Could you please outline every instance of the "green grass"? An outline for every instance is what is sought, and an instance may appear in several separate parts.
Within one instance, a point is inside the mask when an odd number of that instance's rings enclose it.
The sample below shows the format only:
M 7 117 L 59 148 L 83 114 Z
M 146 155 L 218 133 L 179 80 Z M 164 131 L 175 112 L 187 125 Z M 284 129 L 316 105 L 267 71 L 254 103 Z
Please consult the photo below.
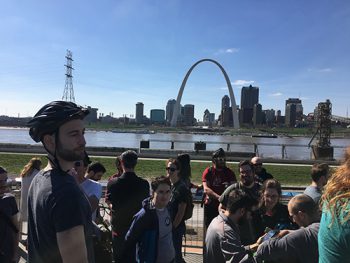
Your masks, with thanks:
M 264 165 L 268 172 L 272 174 L 276 179 L 280 181 L 282 185 L 308 185 L 310 182 L 310 165 L 301 166 L 289 165 Z M 37 155 L 19 154 L 12 154 L 0 153 L 0 165 L 6 168 L 10 175 L 14 175 L 18 176 L 23 167 L 31 158 Z M 165 168 L 166 160 L 139 160 L 136 170 L 137 174 L 145 178 L 150 178 L 167 174 L 166 173 Z M 192 181 L 200 185 L 202 173 L 202 171 L 211 164 L 208 162 L 191 162 L 192 172 Z M 103 178 L 106 179 L 114 173 L 115 173 L 114 158 L 91 157 L 92 161 L 100 161 L 105 166 L 107 171 Z M 237 179 L 239 179 L 238 168 L 237 164 L 228 163 L 228 166 L 235 172 Z M 47 164 L 47 160 L 45 156 L 40 156 L 45 166 Z

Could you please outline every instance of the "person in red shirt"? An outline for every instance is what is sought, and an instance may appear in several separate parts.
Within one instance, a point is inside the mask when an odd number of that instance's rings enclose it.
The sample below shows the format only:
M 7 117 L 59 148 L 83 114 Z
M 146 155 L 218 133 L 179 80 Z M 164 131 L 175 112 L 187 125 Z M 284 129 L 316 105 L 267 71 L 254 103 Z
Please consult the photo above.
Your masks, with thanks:
M 212 156 L 212 166 L 205 169 L 202 176 L 203 187 L 205 196 L 204 197 L 204 218 L 206 229 L 208 227 L 213 218 L 218 215 L 218 209 L 219 203 L 218 199 L 228 186 L 236 182 L 237 182 L 236 177 L 234 173 L 231 169 L 226 166 L 226 156 L 225 151 L 221 148 L 220 148 L 214 152 Z

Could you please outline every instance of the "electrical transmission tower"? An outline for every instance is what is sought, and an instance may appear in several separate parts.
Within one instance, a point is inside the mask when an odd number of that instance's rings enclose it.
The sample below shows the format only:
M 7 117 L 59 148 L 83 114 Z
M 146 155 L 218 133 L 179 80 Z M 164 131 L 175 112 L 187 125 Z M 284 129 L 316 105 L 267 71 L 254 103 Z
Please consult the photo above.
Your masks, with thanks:
M 72 52 L 69 50 L 67 50 L 67 52 L 66 56 L 67 62 L 65 66 L 66 68 L 66 74 L 65 88 L 63 93 L 62 100 L 65 101 L 75 102 L 75 101 L 72 78 L 73 78 L 72 71 L 74 69 L 72 66 L 73 59 L 72 58 Z

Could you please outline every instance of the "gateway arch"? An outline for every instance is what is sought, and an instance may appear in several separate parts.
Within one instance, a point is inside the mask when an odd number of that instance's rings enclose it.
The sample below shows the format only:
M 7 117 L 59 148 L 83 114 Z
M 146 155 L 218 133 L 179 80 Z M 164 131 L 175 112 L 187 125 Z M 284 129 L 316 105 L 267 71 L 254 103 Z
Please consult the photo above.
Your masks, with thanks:
M 238 118 L 237 107 L 233 91 L 230 80 L 226 72 L 222 66 L 216 61 L 212 59 L 204 59 L 197 61 L 188 71 L 181 85 L 177 98 L 171 122 L 171 127 L 176 127 L 177 122 L 178 114 L 180 110 L 180 105 L 183 92 L 188 79 L 193 69 L 199 64 L 203 62 L 211 62 L 218 66 L 223 74 L 225 78 L 227 86 L 229 91 L 230 99 L 232 104 L 232 108 L 233 124 L 235 129 L 239 129 L 239 122 Z

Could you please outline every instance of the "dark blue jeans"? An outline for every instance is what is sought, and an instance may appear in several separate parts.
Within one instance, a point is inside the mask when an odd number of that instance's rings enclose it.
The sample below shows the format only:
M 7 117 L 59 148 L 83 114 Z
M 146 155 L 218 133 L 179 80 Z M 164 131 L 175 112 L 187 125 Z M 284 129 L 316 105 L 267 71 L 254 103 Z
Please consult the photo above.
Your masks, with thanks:
M 175 263 L 183 263 L 184 261 L 183 257 L 182 256 L 182 244 L 183 236 L 185 235 L 186 231 L 186 227 L 184 222 L 177 227 L 178 228 L 173 229 L 173 241 L 175 252 Z

